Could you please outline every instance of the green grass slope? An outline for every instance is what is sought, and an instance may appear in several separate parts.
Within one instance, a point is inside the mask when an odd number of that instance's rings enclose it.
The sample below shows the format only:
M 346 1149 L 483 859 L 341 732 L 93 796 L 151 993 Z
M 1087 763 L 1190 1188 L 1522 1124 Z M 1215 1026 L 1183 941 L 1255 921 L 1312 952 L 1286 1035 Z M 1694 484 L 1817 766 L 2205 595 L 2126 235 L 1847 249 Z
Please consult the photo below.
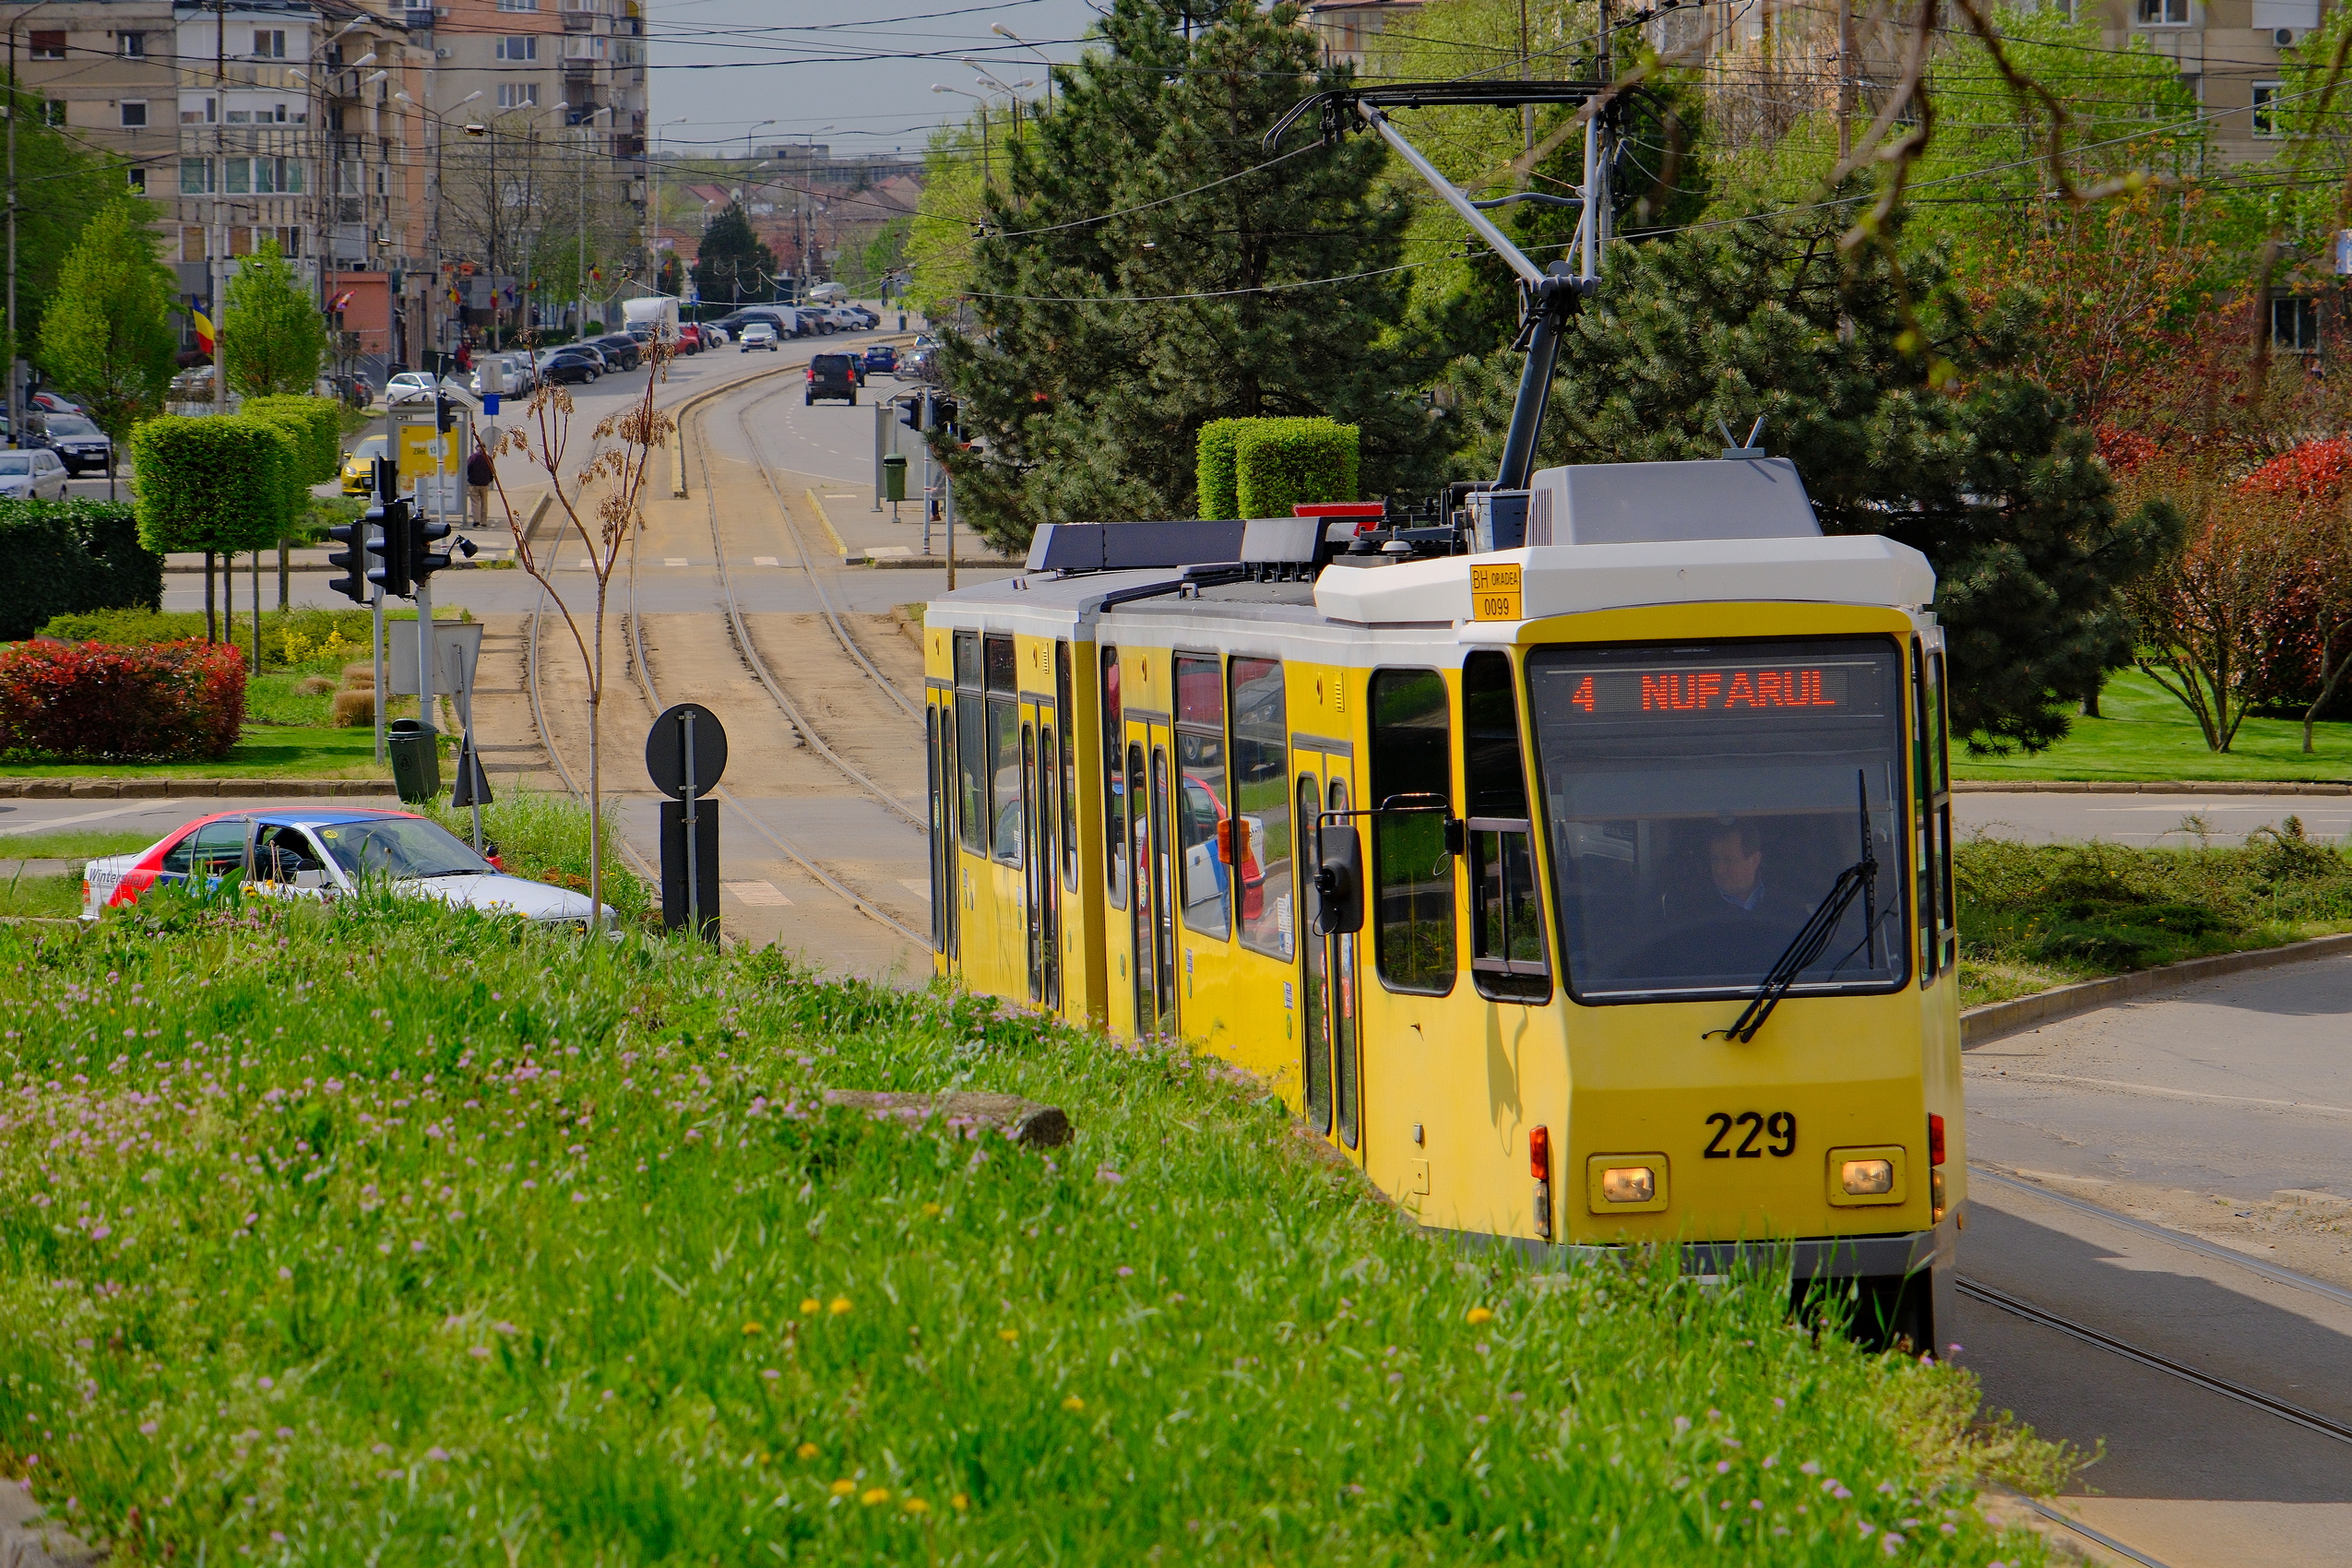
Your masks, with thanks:
M 1975 780 L 2226 781 L 2229 780 L 2339 781 L 2352 779 L 2352 722 L 2330 721 L 2315 725 L 2313 754 L 2302 753 L 2302 725 L 2292 719 L 2247 718 L 2227 753 L 2212 752 L 2189 710 L 2141 672 L 2127 670 L 2110 675 L 2101 696 L 2102 718 L 2074 717 L 2068 737 L 2040 753 L 1994 756 L 1969 755 L 1955 743 L 1952 765 L 1955 778 Z
M 0 1471 L 138 1560 L 338 1564 L 1193 1562 L 2038 1563 L 2038 1544 L 1993 1538 L 1967 1505 L 1969 1378 L 1790 1327 L 1780 1279 L 1713 1289 L 1611 1264 L 1550 1273 L 1430 1239 L 1295 1135 L 1277 1103 L 1220 1064 L 1162 1050 L 1135 1051 L 940 988 L 914 994 L 813 978 L 784 960 L 631 938 L 583 944 L 425 905 L 356 898 L 327 909 L 160 900 L 90 934 L 0 928 Z M 825 1087 L 1009 1090 L 1065 1107 L 1076 1142 L 1045 1152 L 943 1122 L 880 1120 L 823 1104 Z

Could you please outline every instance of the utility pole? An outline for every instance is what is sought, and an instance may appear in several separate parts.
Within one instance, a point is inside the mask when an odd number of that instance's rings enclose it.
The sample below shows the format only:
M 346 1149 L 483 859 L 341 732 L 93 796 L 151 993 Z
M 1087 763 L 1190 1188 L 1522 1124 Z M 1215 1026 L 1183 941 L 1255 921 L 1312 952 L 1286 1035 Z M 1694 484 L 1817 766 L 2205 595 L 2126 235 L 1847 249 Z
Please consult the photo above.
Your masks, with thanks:
M 1528 78 L 1530 65 L 1530 38 L 1527 0 L 1519 0 L 1519 75 L 1523 81 Z M 1535 145 L 1535 106 L 1531 104 L 1522 104 L 1523 154 L 1531 155 Z M 1526 172 L 1527 178 L 1532 176 L 1532 167 Z
M 17 379 L 14 371 L 18 326 L 17 302 L 18 251 L 17 121 L 16 109 L 21 95 L 18 77 L 17 38 L 18 18 L 11 18 L 8 39 L 8 101 L 6 105 L 6 200 L 8 269 L 6 302 L 9 362 L 6 391 L 7 446 L 18 445 L 19 415 Z
M 1836 113 L 1840 163 L 1851 156 L 1854 74 L 1852 67 L 1853 34 L 1851 0 L 1838 0 L 1837 17 L 1838 30 L 1837 53 Z

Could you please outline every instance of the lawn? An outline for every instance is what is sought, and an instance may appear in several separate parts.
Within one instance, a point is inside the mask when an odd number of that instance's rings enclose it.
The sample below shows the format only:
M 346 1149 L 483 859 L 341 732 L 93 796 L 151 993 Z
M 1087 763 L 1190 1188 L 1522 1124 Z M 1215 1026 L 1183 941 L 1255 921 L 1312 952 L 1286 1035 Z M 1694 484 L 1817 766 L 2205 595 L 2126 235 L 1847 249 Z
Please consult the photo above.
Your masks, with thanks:
M 0 928 L 0 1307 L 10 1375 L 0 1383 L 0 1472 L 138 1561 L 469 1565 L 731 1562 L 1465 1562 L 2041 1563 L 2037 1541 L 1994 1538 L 1967 1503 L 1979 1469 L 2048 1486 L 2065 1462 L 2013 1429 L 1970 1429 L 1971 1378 L 1790 1325 L 1784 1277 L 1704 1286 L 1656 1269 L 1582 1263 L 1551 1271 L 1429 1238 L 1305 1142 L 1259 1083 L 1173 1049 L 1134 1050 L 939 986 L 916 993 L 809 975 L 784 958 L 642 937 L 588 943 L 420 904 L 355 898 L 329 907 L 214 908 L 165 900 L 85 934 Z M 1002 1090 L 1063 1105 L 1076 1141 L 1040 1151 L 943 1120 L 877 1119 L 823 1102 L 825 1087 Z
M 90 828 L 0 837 L 0 871 L 5 871 L 12 861 L 42 859 L 82 860 L 141 850 L 157 840 L 160 834 L 137 830 Z
M 2207 955 L 2274 946 L 2352 928 L 2352 861 L 2342 849 L 2305 838 L 2291 816 L 2280 830 L 2263 829 L 2243 847 L 2140 848 L 2101 843 L 2028 845 L 1987 837 L 1955 846 L 1954 876 L 1962 944 L 1961 993 L 1964 1006 L 1996 1001 L 2073 982 Z
M 2352 722 L 2328 721 L 2315 726 L 2313 754 L 2304 754 L 2299 720 L 2247 718 L 2227 753 L 2208 751 L 2201 731 L 2187 708 L 2139 671 L 2128 671 L 2111 674 L 2101 696 L 2101 718 L 2075 717 L 2069 736 L 2043 752 L 2002 757 L 1971 755 L 1955 745 L 1952 760 L 1954 776 L 1965 779 L 2193 780 L 2352 781 Z
M 81 879 L 76 874 L 29 874 L 22 867 L 0 861 L 0 917 L 74 917 L 81 910 Z

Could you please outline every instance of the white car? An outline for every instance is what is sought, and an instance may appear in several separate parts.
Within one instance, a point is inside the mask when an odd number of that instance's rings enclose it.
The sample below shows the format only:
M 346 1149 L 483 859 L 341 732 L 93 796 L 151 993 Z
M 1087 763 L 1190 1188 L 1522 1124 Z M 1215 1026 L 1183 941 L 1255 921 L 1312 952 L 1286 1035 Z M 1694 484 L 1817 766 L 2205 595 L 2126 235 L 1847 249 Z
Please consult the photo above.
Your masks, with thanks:
M 720 346 L 733 340 L 731 333 L 725 328 L 715 324 L 702 324 L 700 330 L 706 348 Z
M 69 473 L 61 460 L 53 451 L 42 449 L 0 450 L 0 497 L 14 499 L 67 499 Z
M 415 401 L 431 401 L 435 395 L 436 386 L 435 378 L 428 373 L 415 372 L 402 372 L 391 377 L 383 393 L 386 404 L 396 406 Z
M 84 870 L 83 920 L 96 921 L 104 907 L 135 904 L 141 894 L 160 884 L 243 880 L 255 896 L 329 899 L 379 883 L 396 894 L 434 898 L 453 905 L 509 913 L 539 925 L 586 925 L 591 906 L 585 895 L 512 875 L 436 824 L 409 813 L 366 808 L 329 808 L 231 813 L 197 817 L 141 852 L 89 861 Z
M 500 356 L 497 362 L 502 368 L 502 395 L 512 398 L 527 396 L 534 389 L 537 378 L 535 369 L 529 357 L 522 355 Z M 485 395 L 485 372 L 490 362 L 486 360 L 478 364 L 470 378 L 469 388 L 477 397 Z
M 739 351 L 749 351 L 754 349 L 763 349 L 769 351 L 780 351 L 776 327 L 765 321 L 754 321 L 744 326 L 740 342 Z

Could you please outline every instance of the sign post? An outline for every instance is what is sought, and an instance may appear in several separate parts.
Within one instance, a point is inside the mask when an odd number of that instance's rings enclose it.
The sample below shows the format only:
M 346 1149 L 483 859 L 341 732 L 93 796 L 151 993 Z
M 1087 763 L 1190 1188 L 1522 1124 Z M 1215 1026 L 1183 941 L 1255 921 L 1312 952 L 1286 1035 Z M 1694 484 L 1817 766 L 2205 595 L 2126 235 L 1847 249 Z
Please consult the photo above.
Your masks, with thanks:
M 697 935 L 715 944 L 719 937 L 719 816 L 717 804 L 702 798 L 722 776 L 728 754 L 725 732 L 717 716 L 696 704 L 680 704 L 665 711 L 655 721 L 647 740 L 646 761 L 651 781 L 670 799 L 661 803 L 661 878 L 665 930 L 692 925 Z

